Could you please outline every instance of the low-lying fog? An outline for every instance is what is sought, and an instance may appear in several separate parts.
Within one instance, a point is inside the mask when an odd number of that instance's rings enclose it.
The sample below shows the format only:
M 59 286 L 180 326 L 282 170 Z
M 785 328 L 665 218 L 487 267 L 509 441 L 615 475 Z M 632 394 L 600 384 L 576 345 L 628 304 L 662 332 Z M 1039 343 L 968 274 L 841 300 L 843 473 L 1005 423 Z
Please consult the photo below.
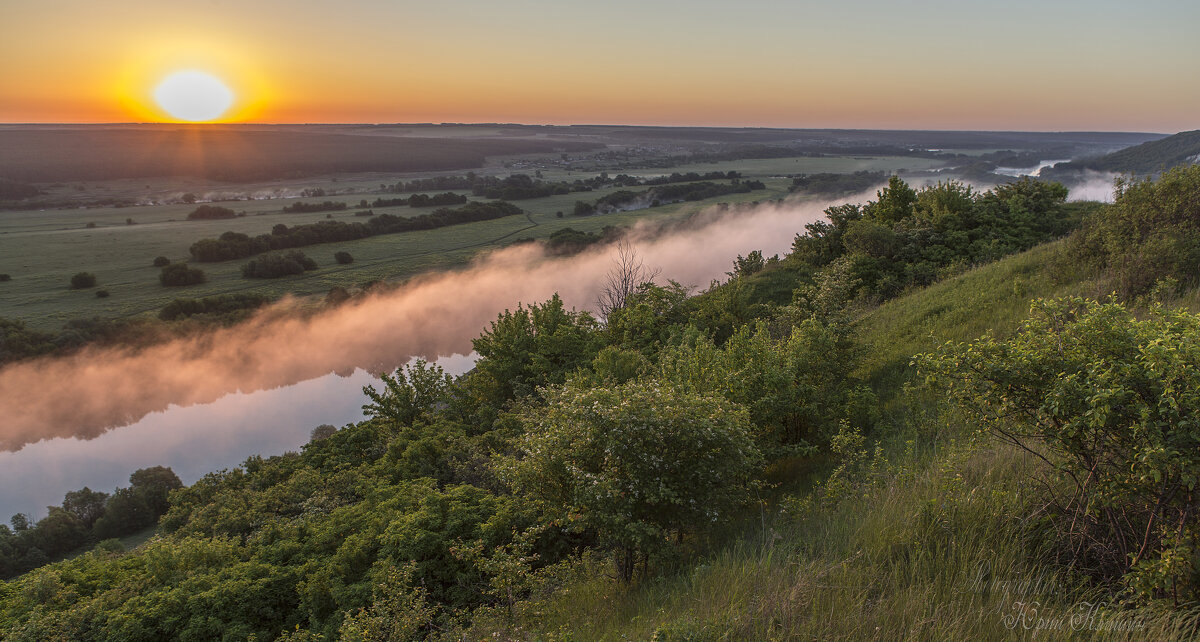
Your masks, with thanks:
M 318 424 L 342 425 L 361 419 L 362 386 L 373 382 L 369 372 L 388 371 L 416 356 L 441 360 L 447 370 L 457 374 L 470 368 L 471 342 L 500 311 L 523 302 L 540 302 L 559 292 L 568 306 L 590 310 L 613 263 L 615 248 L 606 247 L 564 259 L 545 257 L 537 245 L 524 245 L 488 253 L 463 270 L 426 276 L 396 290 L 367 297 L 305 318 L 288 313 L 287 301 L 263 312 L 246 324 L 135 351 L 116 348 L 89 348 L 69 357 L 22 362 L 0 370 L 0 405 L 7 415 L 0 429 L 0 517 L 23 511 L 42 517 L 47 505 L 60 503 L 65 492 L 87 486 L 104 492 L 125 484 L 133 470 L 152 465 L 170 466 L 188 484 L 210 471 L 235 466 L 252 454 L 274 455 L 301 447 Z M 874 198 L 874 189 L 856 197 L 707 210 L 685 227 L 661 235 L 644 226 L 635 229 L 628 240 L 648 267 L 661 270 L 659 277 L 699 288 L 725 276 L 735 257 L 759 249 L 768 257 L 789 251 L 794 235 L 821 217 L 829 204 Z

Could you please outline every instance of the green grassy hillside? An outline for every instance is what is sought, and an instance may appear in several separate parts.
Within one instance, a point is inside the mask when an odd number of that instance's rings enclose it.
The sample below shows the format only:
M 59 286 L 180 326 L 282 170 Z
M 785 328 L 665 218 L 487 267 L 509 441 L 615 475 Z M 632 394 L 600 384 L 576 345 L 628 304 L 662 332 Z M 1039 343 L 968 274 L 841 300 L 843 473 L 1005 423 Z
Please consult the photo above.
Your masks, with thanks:
M 1182 309 L 1196 304 L 1194 208 L 1200 203 L 1199 166 L 1123 192 L 1114 205 L 1093 210 L 1080 228 L 1060 186 L 1025 181 L 977 195 L 954 184 L 913 190 L 896 178 L 871 204 L 830 208 L 830 223 L 810 225 L 783 260 L 739 256 L 731 279 L 691 298 L 681 286 L 642 285 L 602 321 L 565 309 L 559 299 L 504 312 L 473 344 L 480 357 L 473 372 L 455 379 L 422 364 L 398 371 L 368 391 L 367 421 L 318 434 L 301 452 L 247 462 L 170 491 L 155 538 L 126 553 L 109 546 L 51 565 L 38 546 L 70 550 L 89 539 L 73 505 L 15 533 L 0 528 L 0 629 L 7 639 L 551 640 L 1034 639 L 1189 640 L 1200 634 L 1200 578 L 1193 507 L 1199 475 L 1200 318 Z M 138 490 L 99 509 L 108 523 L 137 508 Z M 1103 296 L 1112 284 L 1123 286 L 1119 303 L 1040 297 Z

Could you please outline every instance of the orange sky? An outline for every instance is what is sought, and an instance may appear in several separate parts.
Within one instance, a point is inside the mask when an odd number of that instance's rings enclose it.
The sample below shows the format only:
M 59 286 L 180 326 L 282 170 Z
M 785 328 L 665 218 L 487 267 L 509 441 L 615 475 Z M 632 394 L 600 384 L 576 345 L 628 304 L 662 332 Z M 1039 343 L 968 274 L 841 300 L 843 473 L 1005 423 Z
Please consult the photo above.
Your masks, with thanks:
M 119 122 L 169 119 L 150 97 L 154 86 L 171 70 L 200 69 L 222 78 L 239 98 L 224 120 L 259 122 L 486 122 L 666 124 L 886 128 L 1178 131 L 1200 127 L 1200 41 L 1192 33 L 1200 21 L 1198 3 L 1079 1 L 986 3 L 973 0 L 921 0 L 904 3 L 863 0 L 838 4 L 760 0 L 734 4 L 706 0 L 604 3 L 452 0 L 433 7 L 371 0 L 338 3 L 311 0 L 236 2 L 229 0 L 141 1 L 5 0 L 0 28 L 0 122 Z

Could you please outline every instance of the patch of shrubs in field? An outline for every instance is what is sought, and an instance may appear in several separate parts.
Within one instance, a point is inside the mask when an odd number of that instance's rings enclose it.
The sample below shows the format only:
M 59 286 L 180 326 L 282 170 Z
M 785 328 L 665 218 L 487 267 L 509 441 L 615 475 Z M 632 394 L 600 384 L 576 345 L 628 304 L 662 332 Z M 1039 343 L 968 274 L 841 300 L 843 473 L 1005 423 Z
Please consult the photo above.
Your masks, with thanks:
M 325 221 L 294 226 L 276 225 L 271 233 L 251 237 L 245 234 L 229 231 L 214 239 L 203 239 L 193 244 L 189 250 L 194 259 L 203 262 L 216 262 L 244 258 L 270 251 L 310 246 L 317 244 L 348 241 L 378 235 L 432 229 L 453 225 L 489 220 L 520 214 L 522 209 L 503 201 L 485 203 L 473 202 L 457 209 L 441 208 L 430 213 L 413 217 L 400 217 L 389 214 L 374 216 L 364 223 L 358 222 Z
M 252 260 L 242 268 L 242 273 L 245 278 L 277 278 L 300 274 L 306 271 L 316 270 L 318 266 L 313 260 L 300 251 L 290 251 L 282 254 L 269 254 Z
M 206 276 L 204 272 L 198 268 L 194 268 L 182 263 L 170 264 L 163 267 L 159 279 L 162 286 L 185 286 L 206 283 Z

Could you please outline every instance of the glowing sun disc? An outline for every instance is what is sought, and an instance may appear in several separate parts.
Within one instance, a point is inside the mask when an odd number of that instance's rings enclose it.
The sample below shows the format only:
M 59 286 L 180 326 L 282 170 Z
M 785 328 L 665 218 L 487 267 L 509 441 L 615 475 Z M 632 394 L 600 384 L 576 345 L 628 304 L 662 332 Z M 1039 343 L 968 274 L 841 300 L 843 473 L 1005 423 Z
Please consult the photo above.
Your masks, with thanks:
M 234 102 L 234 92 L 219 79 L 205 72 L 189 70 L 175 72 L 167 76 L 155 89 L 153 93 L 155 101 L 169 114 L 176 119 L 193 122 L 211 121 L 221 117 Z

